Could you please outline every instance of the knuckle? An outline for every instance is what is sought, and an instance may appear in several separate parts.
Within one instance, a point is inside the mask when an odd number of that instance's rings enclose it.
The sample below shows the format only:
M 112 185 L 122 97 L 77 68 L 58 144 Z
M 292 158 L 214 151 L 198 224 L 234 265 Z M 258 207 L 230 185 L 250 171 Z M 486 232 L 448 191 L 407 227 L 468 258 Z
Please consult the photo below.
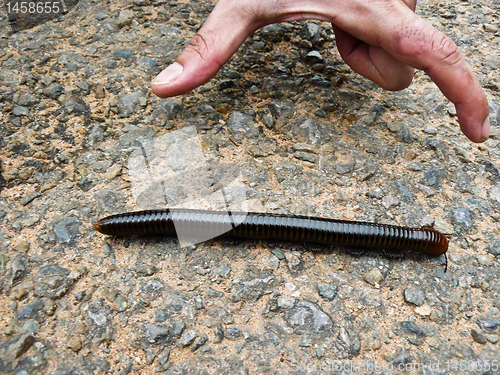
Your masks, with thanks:
M 441 34 L 441 37 L 433 40 L 434 44 L 433 49 L 439 57 L 440 61 L 448 65 L 452 66 L 457 64 L 461 61 L 462 57 L 458 47 L 451 39 Z
M 189 44 L 186 48 L 186 49 L 190 49 L 194 51 L 200 55 L 202 57 L 203 57 L 208 49 L 208 45 L 206 40 L 204 36 L 199 33 L 197 33 L 191 40 Z
M 407 29 L 397 35 L 396 39 L 397 43 L 397 48 L 407 61 L 412 62 L 416 68 L 426 71 L 432 68 L 436 63 L 443 64 L 450 66 L 460 63 L 462 56 L 456 44 L 447 36 L 436 30 L 431 34 L 427 34 L 415 29 Z

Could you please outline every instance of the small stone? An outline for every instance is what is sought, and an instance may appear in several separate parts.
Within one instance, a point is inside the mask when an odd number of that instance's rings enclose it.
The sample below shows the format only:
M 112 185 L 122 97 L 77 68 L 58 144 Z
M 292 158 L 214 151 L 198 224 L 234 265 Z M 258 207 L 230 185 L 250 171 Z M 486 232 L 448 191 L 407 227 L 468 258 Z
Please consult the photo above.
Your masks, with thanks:
M 151 276 L 155 274 L 157 270 L 157 269 L 155 266 L 151 265 L 140 265 L 134 268 L 134 269 L 138 276 Z
M 17 286 L 13 288 L 10 294 L 11 299 L 16 300 L 21 300 L 27 293 L 25 289 L 21 286 Z
M 376 268 L 372 268 L 369 272 L 364 275 L 363 274 L 363 279 L 368 283 L 373 286 L 377 286 L 384 278 L 383 274 L 381 272 L 378 268 L 374 267 Z
M 76 301 L 80 302 L 86 297 L 87 293 L 85 290 L 84 290 L 77 292 L 74 297 Z
M 426 304 L 415 308 L 415 312 L 421 316 L 430 316 L 432 311 L 431 307 L 428 305 Z
M 217 85 L 217 87 L 218 91 L 222 91 L 226 89 L 229 89 L 235 86 L 235 82 L 231 79 L 223 79 L 225 80 L 221 80 Z
M 300 160 L 306 161 L 311 163 L 315 163 L 315 159 L 314 155 L 309 154 L 301 151 L 297 151 L 294 153 L 294 157 Z
M 205 334 L 204 336 L 200 337 L 198 341 L 196 343 L 191 349 L 192 352 L 194 352 L 204 345 L 208 340 L 208 338 Z
M 483 266 L 489 267 L 493 265 L 493 263 L 491 259 L 486 255 L 478 254 L 475 256 L 479 263 Z
M 316 355 L 319 359 L 323 358 L 325 353 L 325 349 L 324 345 L 321 344 L 317 346 L 316 351 Z
M 26 261 L 26 256 L 22 254 L 18 254 L 14 259 L 12 262 L 11 271 L 11 284 L 15 283 L 25 276 L 27 268 Z
M 158 59 L 145 56 L 142 56 L 137 59 L 137 63 L 140 68 L 146 72 L 151 72 L 155 71 L 158 67 Z
M 35 338 L 29 333 L 25 333 L 17 337 L 18 338 L 14 341 L 4 350 L 2 358 L 5 362 L 12 362 L 21 356 L 28 351 L 35 342 Z
M 302 39 L 304 40 L 300 40 L 299 45 L 300 48 L 306 49 L 308 50 L 312 48 L 313 47 L 312 43 L 308 40 Z
M 158 308 L 159 309 L 155 309 L 155 322 L 161 323 L 166 321 L 167 317 L 166 313 L 164 309 Z
M 429 215 L 425 215 L 422 219 L 421 222 L 421 226 L 424 227 L 431 227 L 433 226 L 435 221 L 433 216 Z
M 190 331 L 186 331 L 181 337 L 178 342 L 178 346 L 182 348 L 183 347 L 185 347 L 191 345 L 199 335 L 195 330 L 188 330 Z
M 486 344 L 487 342 L 486 336 L 482 333 L 479 331 L 475 329 L 472 329 L 471 331 L 471 335 L 474 341 L 481 344 Z
M 473 225 L 472 219 L 471 212 L 467 207 L 459 207 L 453 211 L 453 218 L 456 224 L 463 227 L 467 228 L 471 228 Z
M 278 308 L 279 307 L 283 309 L 287 309 L 292 308 L 295 303 L 295 298 L 286 296 L 282 296 L 277 299 Z
M 23 327 L 22 332 L 24 333 L 28 333 L 35 334 L 39 332 L 40 324 L 36 320 L 30 319 L 23 324 Z
M 215 327 L 215 334 L 216 338 L 214 342 L 217 343 L 221 343 L 224 338 L 224 331 L 222 327 L 222 324 L 218 323 L 217 323 Z
M 166 343 L 171 342 L 173 337 L 173 333 L 166 327 L 161 325 L 150 323 L 146 323 L 144 327 L 145 330 L 144 337 L 146 341 L 152 344 Z
M 310 83 L 317 86 L 324 87 L 328 87 L 330 86 L 330 82 L 322 77 L 318 75 L 316 75 L 311 78 Z
M 398 205 L 400 203 L 398 198 L 392 195 L 387 195 L 389 196 L 384 196 L 382 199 L 382 205 L 387 209 L 391 208 L 390 207 Z
M 228 277 L 231 270 L 231 269 L 227 263 L 223 263 L 222 265 L 217 272 L 221 277 L 226 278 Z
M 193 299 L 195 303 L 195 307 L 198 311 L 199 310 L 204 308 L 204 305 L 202 299 L 200 295 L 197 295 L 193 297 Z
M 255 95 L 255 94 L 259 93 L 260 89 L 256 85 L 252 85 L 249 90 L 249 92 L 251 95 Z
M 275 255 L 271 254 L 270 255 L 263 257 L 262 262 L 263 265 L 273 270 L 277 270 L 279 267 L 279 260 Z
M 170 348 L 166 348 L 159 354 L 158 363 L 161 365 L 163 365 L 168 362 L 170 355 Z
M 421 306 L 425 300 L 426 296 L 425 297 L 425 293 L 420 290 L 410 289 L 412 288 L 408 288 L 404 290 L 404 295 L 405 301 L 413 304 L 417 306 Z
M 452 225 L 449 223 L 445 221 L 440 218 L 436 218 L 435 221 L 434 228 L 440 232 L 446 235 L 450 235 L 453 234 L 454 230 Z
M 236 326 L 232 325 L 234 326 L 230 326 L 226 329 L 225 336 L 227 339 L 234 340 L 240 337 L 242 334 L 241 330 Z
M 26 205 L 31 202 L 35 199 L 41 196 L 41 193 L 39 192 L 35 192 L 27 194 L 21 198 L 21 204 L 25 206 Z
M 126 297 L 122 295 L 118 295 L 115 299 L 114 302 L 117 311 L 120 312 L 124 312 L 128 307 L 128 301 Z
M 372 190 L 369 190 L 366 194 L 368 197 L 373 198 L 379 199 L 382 198 L 382 191 L 381 189 L 377 187 Z
M 116 23 L 116 25 L 118 28 L 122 28 L 126 26 L 130 25 L 133 17 L 133 12 L 132 12 L 129 10 L 123 10 L 121 11 L 120 11 L 118 19 Z
M 177 336 L 181 335 L 184 330 L 185 330 L 186 326 L 186 325 L 184 322 L 180 321 L 174 324 L 173 330 L 173 334 Z
M 71 335 L 69 339 L 68 340 L 67 344 L 66 344 L 68 348 L 74 351 L 75 353 L 80 351 L 82 348 L 83 341 L 81 336 L 79 335 Z
M 30 116 L 30 112 L 28 108 L 24 106 L 14 106 L 13 113 L 16 116 Z
M 102 99 L 106 97 L 106 91 L 103 85 L 97 84 L 95 88 L 95 98 L 98 99 Z
M 323 62 L 323 58 L 319 52 L 315 50 L 314 50 L 307 53 L 306 58 L 306 62 L 308 62 L 310 64 L 322 63 Z
M 285 257 L 282 251 L 278 249 L 274 249 L 270 252 L 274 255 L 280 260 L 283 260 Z
M 149 365 L 153 362 L 156 357 L 156 356 L 150 348 L 148 348 L 145 350 L 146 358 L 146 363 Z
M 391 122 L 387 124 L 388 129 L 392 132 L 397 133 L 401 130 L 403 126 L 403 122 L 401 121 L 397 121 L 395 122 Z
M 56 99 L 60 97 L 64 91 L 64 88 L 60 85 L 56 84 L 52 84 L 45 88 L 44 88 L 42 93 L 47 97 L 52 99 Z
M 500 255 L 500 241 L 495 241 L 489 246 L 488 247 L 487 251 L 491 254 L 495 256 L 496 256 Z
M 43 312 L 44 306 L 44 302 L 40 299 L 38 299 L 33 302 L 23 307 L 17 311 L 16 318 L 19 319 L 36 319 L 40 317 L 40 313 Z
M 317 286 L 318 294 L 322 297 L 330 301 L 333 300 L 336 294 L 337 290 L 337 286 L 333 284 L 330 284 L 326 283 L 324 284 L 320 284 Z
M 483 26 L 484 30 L 491 33 L 495 33 L 499 31 L 499 28 L 495 25 L 491 24 L 487 23 L 489 24 L 483 24 Z

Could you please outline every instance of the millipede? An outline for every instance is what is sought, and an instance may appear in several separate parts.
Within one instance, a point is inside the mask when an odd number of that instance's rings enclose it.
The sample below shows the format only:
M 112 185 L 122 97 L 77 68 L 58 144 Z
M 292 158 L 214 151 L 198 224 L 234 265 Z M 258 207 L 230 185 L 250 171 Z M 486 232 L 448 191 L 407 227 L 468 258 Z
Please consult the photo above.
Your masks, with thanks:
M 448 248 L 448 240 L 443 234 L 434 229 L 405 227 L 392 225 L 311 217 L 264 213 L 198 210 L 194 209 L 172 209 L 147 210 L 117 214 L 102 218 L 93 224 L 96 230 L 106 235 L 119 236 L 143 236 L 150 235 L 173 236 L 182 234 L 183 238 L 208 238 L 228 237 L 250 239 L 267 239 L 289 241 L 298 241 L 329 245 L 394 251 L 405 250 L 436 256 L 445 254 Z

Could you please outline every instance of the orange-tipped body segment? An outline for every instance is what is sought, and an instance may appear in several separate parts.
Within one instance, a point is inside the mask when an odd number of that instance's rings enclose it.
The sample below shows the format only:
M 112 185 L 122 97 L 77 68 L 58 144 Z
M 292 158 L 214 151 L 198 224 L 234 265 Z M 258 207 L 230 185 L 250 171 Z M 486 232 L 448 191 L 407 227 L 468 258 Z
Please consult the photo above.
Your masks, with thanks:
M 448 239 L 441 233 L 437 231 L 434 232 L 439 236 L 440 240 L 438 241 L 436 245 L 432 246 L 429 252 L 428 253 L 432 255 L 437 255 L 435 256 L 441 255 L 447 252 L 448 248 Z
M 101 233 L 104 234 L 106 234 L 103 230 L 100 223 L 101 222 L 100 220 L 97 222 L 92 223 L 95 229 L 96 230 Z

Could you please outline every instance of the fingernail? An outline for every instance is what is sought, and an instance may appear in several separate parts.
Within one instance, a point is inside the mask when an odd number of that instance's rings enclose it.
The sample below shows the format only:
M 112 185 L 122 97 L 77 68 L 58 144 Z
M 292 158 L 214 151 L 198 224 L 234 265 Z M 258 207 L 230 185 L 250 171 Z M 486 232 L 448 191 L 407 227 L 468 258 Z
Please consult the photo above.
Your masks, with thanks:
M 484 140 L 487 140 L 489 136 L 490 130 L 490 125 L 489 116 L 488 116 L 482 126 L 482 136 Z
M 169 84 L 173 82 L 182 74 L 183 70 L 183 66 L 180 64 L 176 62 L 174 62 L 165 69 L 152 81 L 152 85 L 164 85 Z

